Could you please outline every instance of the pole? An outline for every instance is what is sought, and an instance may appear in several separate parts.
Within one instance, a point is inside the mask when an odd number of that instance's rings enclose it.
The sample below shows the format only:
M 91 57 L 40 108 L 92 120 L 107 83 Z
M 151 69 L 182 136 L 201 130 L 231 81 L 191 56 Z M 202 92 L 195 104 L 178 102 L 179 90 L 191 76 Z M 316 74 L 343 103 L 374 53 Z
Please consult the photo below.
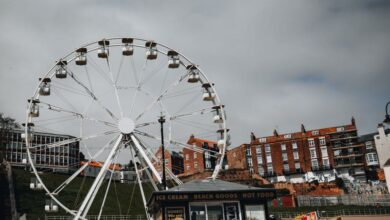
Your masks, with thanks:
M 161 126 L 161 135 L 162 153 L 162 181 L 164 189 L 165 191 L 167 188 L 166 182 L 165 165 L 165 154 L 164 137 L 163 124 L 165 123 L 165 119 L 163 115 L 162 114 L 158 120 Z

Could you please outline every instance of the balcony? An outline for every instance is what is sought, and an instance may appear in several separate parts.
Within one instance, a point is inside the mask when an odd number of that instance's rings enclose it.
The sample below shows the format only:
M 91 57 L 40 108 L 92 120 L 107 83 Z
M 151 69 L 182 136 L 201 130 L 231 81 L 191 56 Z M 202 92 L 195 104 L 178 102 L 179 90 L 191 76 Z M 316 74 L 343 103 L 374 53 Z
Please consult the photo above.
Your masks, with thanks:
M 353 167 L 364 166 L 364 163 L 363 162 L 359 163 L 355 162 L 356 163 L 343 163 L 337 164 L 336 163 L 335 168 L 342 168 Z
M 331 136 L 330 141 L 334 141 L 339 140 L 337 141 L 351 139 L 356 139 L 359 137 L 355 135 L 351 136 L 353 135 L 349 135 L 347 136 L 332 137 Z
M 354 157 L 359 157 L 363 156 L 363 154 L 359 152 L 360 153 L 342 153 L 339 155 L 335 155 L 334 158 L 337 159 L 349 158 Z
M 337 150 L 352 148 L 358 147 L 362 147 L 365 145 L 363 144 L 351 143 L 347 143 L 345 144 L 337 144 L 333 145 L 332 149 Z

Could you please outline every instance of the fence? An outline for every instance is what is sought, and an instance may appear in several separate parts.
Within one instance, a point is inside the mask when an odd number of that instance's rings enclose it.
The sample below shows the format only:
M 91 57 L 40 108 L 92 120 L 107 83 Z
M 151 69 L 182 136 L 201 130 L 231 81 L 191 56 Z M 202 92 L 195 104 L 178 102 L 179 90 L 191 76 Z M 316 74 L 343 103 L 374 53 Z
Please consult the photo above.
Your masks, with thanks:
M 390 215 L 390 209 L 380 208 L 378 209 L 345 209 L 330 211 L 319 211 L 317 212 L 319 217 L 326 217 L 345 216 L 352 216 L 377 215 L 375 216 L 382 215 Z M 280 219 L 283 218 L 293 218 L 303 213 L 304 212 L 271 212 L 271 214 Z
M 100 218 L 100 220 L 146 220 L 146 217 L 143 215 L 102 215 Z M 72 216 L 45 216 L 45 220 L 73 220 L 74 217 Z M 98 215 L 90 215 L 86 216 L 86 219 L 91 220 L 99 220 Z
M 323 206 L 342 205 L 346 205 L 369 206 L 390 206 L 390 194 L 376 195 L 368 195 L 362 194 L 360 195 L 353 195 L 331 196 L 297 196 L 297 204 L 299 207 L 306 206 Z

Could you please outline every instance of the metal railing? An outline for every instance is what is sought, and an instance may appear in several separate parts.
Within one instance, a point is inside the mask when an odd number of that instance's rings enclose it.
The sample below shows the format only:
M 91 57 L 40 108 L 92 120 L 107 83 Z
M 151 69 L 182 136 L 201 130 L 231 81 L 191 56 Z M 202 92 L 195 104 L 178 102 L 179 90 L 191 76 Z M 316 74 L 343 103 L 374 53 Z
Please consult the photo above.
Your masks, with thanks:
M 390 194 L 374 195 L 369 195 L 362 194 L 358 195 L 352 195 L 330 196 L 297 196 L 298 207 L 322 206 L 343 205 L 371 206 L 378 206 L 376 205 L 385 206 L 390 206 Z
M 347 216 L 369 216 L 390 215 L 390 209 L 379 208 L 377 209 L 345 209 L 330 211 L 317 211 L 318 216 L 321 217 L 326 217 Z M 306 213 L 307 212 L 272 212 L 272 211 L 269 213 L 280 219 L 283 218 L 293 218 L 299 215 Z
M 146 217 L 143 215 L 102 215 L 100 218 L 100 220 L 146 220 Z M 47 216 L 46 214 L 45 219 L 46 220 L 73 220 L 74 217 L 72 216 L 66 215 L 68 216 L 58 216 L 52 215 L 54 216 Z M 98 215 L 90 215 L 86 216 L 86 219 L 91 220 L 99 220 Z

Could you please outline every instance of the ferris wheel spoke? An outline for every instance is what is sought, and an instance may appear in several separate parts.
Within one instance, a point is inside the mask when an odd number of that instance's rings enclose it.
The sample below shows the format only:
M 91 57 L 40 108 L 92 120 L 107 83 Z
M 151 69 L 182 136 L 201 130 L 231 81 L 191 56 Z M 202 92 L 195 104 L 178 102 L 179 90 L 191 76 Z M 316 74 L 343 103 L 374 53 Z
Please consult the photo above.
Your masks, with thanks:
M 138 169 L 137 163 L 135 163 L 135 168 L 137 180 L 139 186 L 140 194 L 141 192 L 142 201 L 144 205 L 145 213 L 147 217 L 148 220 L 150 219 L 147 203 L 145 195 L 143 188 L 141 179 L 139 170 Z M 132 150 L 130 150 L 132 160 L 135 161 L 135 157 Z
M 144 149 L 146 148 L 144 147 L 143 147 L 138 139 L 134 134 L 130 134 L 130 135 L 132 142 L 131 142 L 137 151 L 138 151 L 145 161 L 150 168 L 152 172 L 156 177 L 158 182 L 160 183 L 162 182 L 161 178 L 159 174 L 153 165 L 150 159 L 147 154 L 147 153 Z
M 182 75 L 178 80 L 174 82 L 159 95 L 138 115 L 135 119 L 135 121 L 138 121 L 146 112 L 150 111 L 153 106 L 160 101 L 167 92 L 171 89 L 175 87 L 180 84 L 183 80 L 184 79 L 185 79 L 188 74 L 184 75 Z
M 85 218 L 89 210 L 104 179 L 107 171 L 112 162 L 113 159 L 120 148 L 120 146 L 122 142 L 123 135 L 121 134 L 120 133 L 115 142 L 115 143 L 107 157 L 96 178 L 87 194 L 84 199 L 75 217 L 75 219 L 77 219 L 81 217 Z
M 87 55 L 88 57 L 89 62 L 90 61 L 91 66 L 106 82 L 110 85 L 112 84 L 112 80 L 111 82 L 109 75 L 108 77 L 107 75 L 103 69 L 95 62 L 92 56 Z
M 118 105 L 119 113 L 120 111 L 120 116 L 123 117 L 123 112 L 119 96 L 118 89 L 116 85 L 116 84 L 111 68 L 109 58 L 109 56 L 107 56 L 106 60 L 108 68 L 109 75 L 110 75 L 113 88 L 114 88 L 116 99 Z
M 87 120 L 102 123 L 108 126 L 113 127 L 118 127 L 113 123 L 109 122 L 98 119 L 93 118 L 86 115 L 78 112 L 76 111 L 68 110 L 64 108 L 49 104 L 50 103 L 41 102 L 40 104 L 44 105 L 48 108 L 46 109 L 57 112 L 61 112 L 69 114 L 75 117 L 80 118 L 84 120 Z
M 174 120 L 184 118 L 193 116 L 197 115 L 201 115 L 211 113 L 215 110 L 212 108 L 204 108 L 202 109 L 186 113 L 184 113 L 176 115 L 170 117 L 170 120 Z
M 51 193 L 54 194 L 58 194 L 68 185 L 86 168 L 89 164 L 91 162 L 101 154 L 103 153 L 105 149 L 106 149 L 114 142 L 116 138 L 113 138 L 102 148 L 92 156 L 90 158 L 87 162 L 76 171 L 66 180 Z
M 43 144 L 30 147 L 28 148 L 30 149 L 34 149 L 43 148 L 45 149 L 39 149 L 39 151 L 41 151 L 47 149 L 58 147 L 63 145 L 70 144 L 75 142 L 84 141 L 90 139 L 97 138 L 99 137 L 117 133 L 120 131 L 116 130 L 110 130 L 112 131 L 108 131 L 101 133 L 90 135 L 88 136 L 71 138 L 63 141 L 55 142 L 48 144 Z
M 100 101 L 91 90 L 77 79 L 73 73 L 74 72 L 69 71 L 69 74 L 73 80 L 85 89 L 86 91 L 98 105 L 104 109 L 114 121 L 118 121 L 118 119 L 107 107 L 103 106 L 101 102 Z
M 139 157 L 137 157 L 138 160 L 143 168 L 141 169 L 144 170 L 147 175 L 149 180 L 152 184 L 153 188 L 155 191 L 159 191 L 159 190 L 155 182 L 155 178 L 154 180 L 153 177 L 149 170 L 150 168 L 147 164 L 145 160 L 143 158 Z M 137 150 L 134 146 L 133 149 L 136 153 L 137 151 Z
M 172 140 L 168 141 L 169 140 L 164 140 L 164 142 L 168 144 L 172 144 L 178 146 L 191 150 L 195 152 L 203 153 L 209 151 L 207 152 L 212 152 L 213 154 L 217 154 L 219 153 L 211 150 L 210 150 L 198 148 L 184 143 L 176 140 Z M 134 133 L 146 137 L 156 140 L 161 141 L 161 138 L 158 137 L 138 130 L 134 130 Z M 217 157 L 218 156 L 212 155 L 209 156 Z

